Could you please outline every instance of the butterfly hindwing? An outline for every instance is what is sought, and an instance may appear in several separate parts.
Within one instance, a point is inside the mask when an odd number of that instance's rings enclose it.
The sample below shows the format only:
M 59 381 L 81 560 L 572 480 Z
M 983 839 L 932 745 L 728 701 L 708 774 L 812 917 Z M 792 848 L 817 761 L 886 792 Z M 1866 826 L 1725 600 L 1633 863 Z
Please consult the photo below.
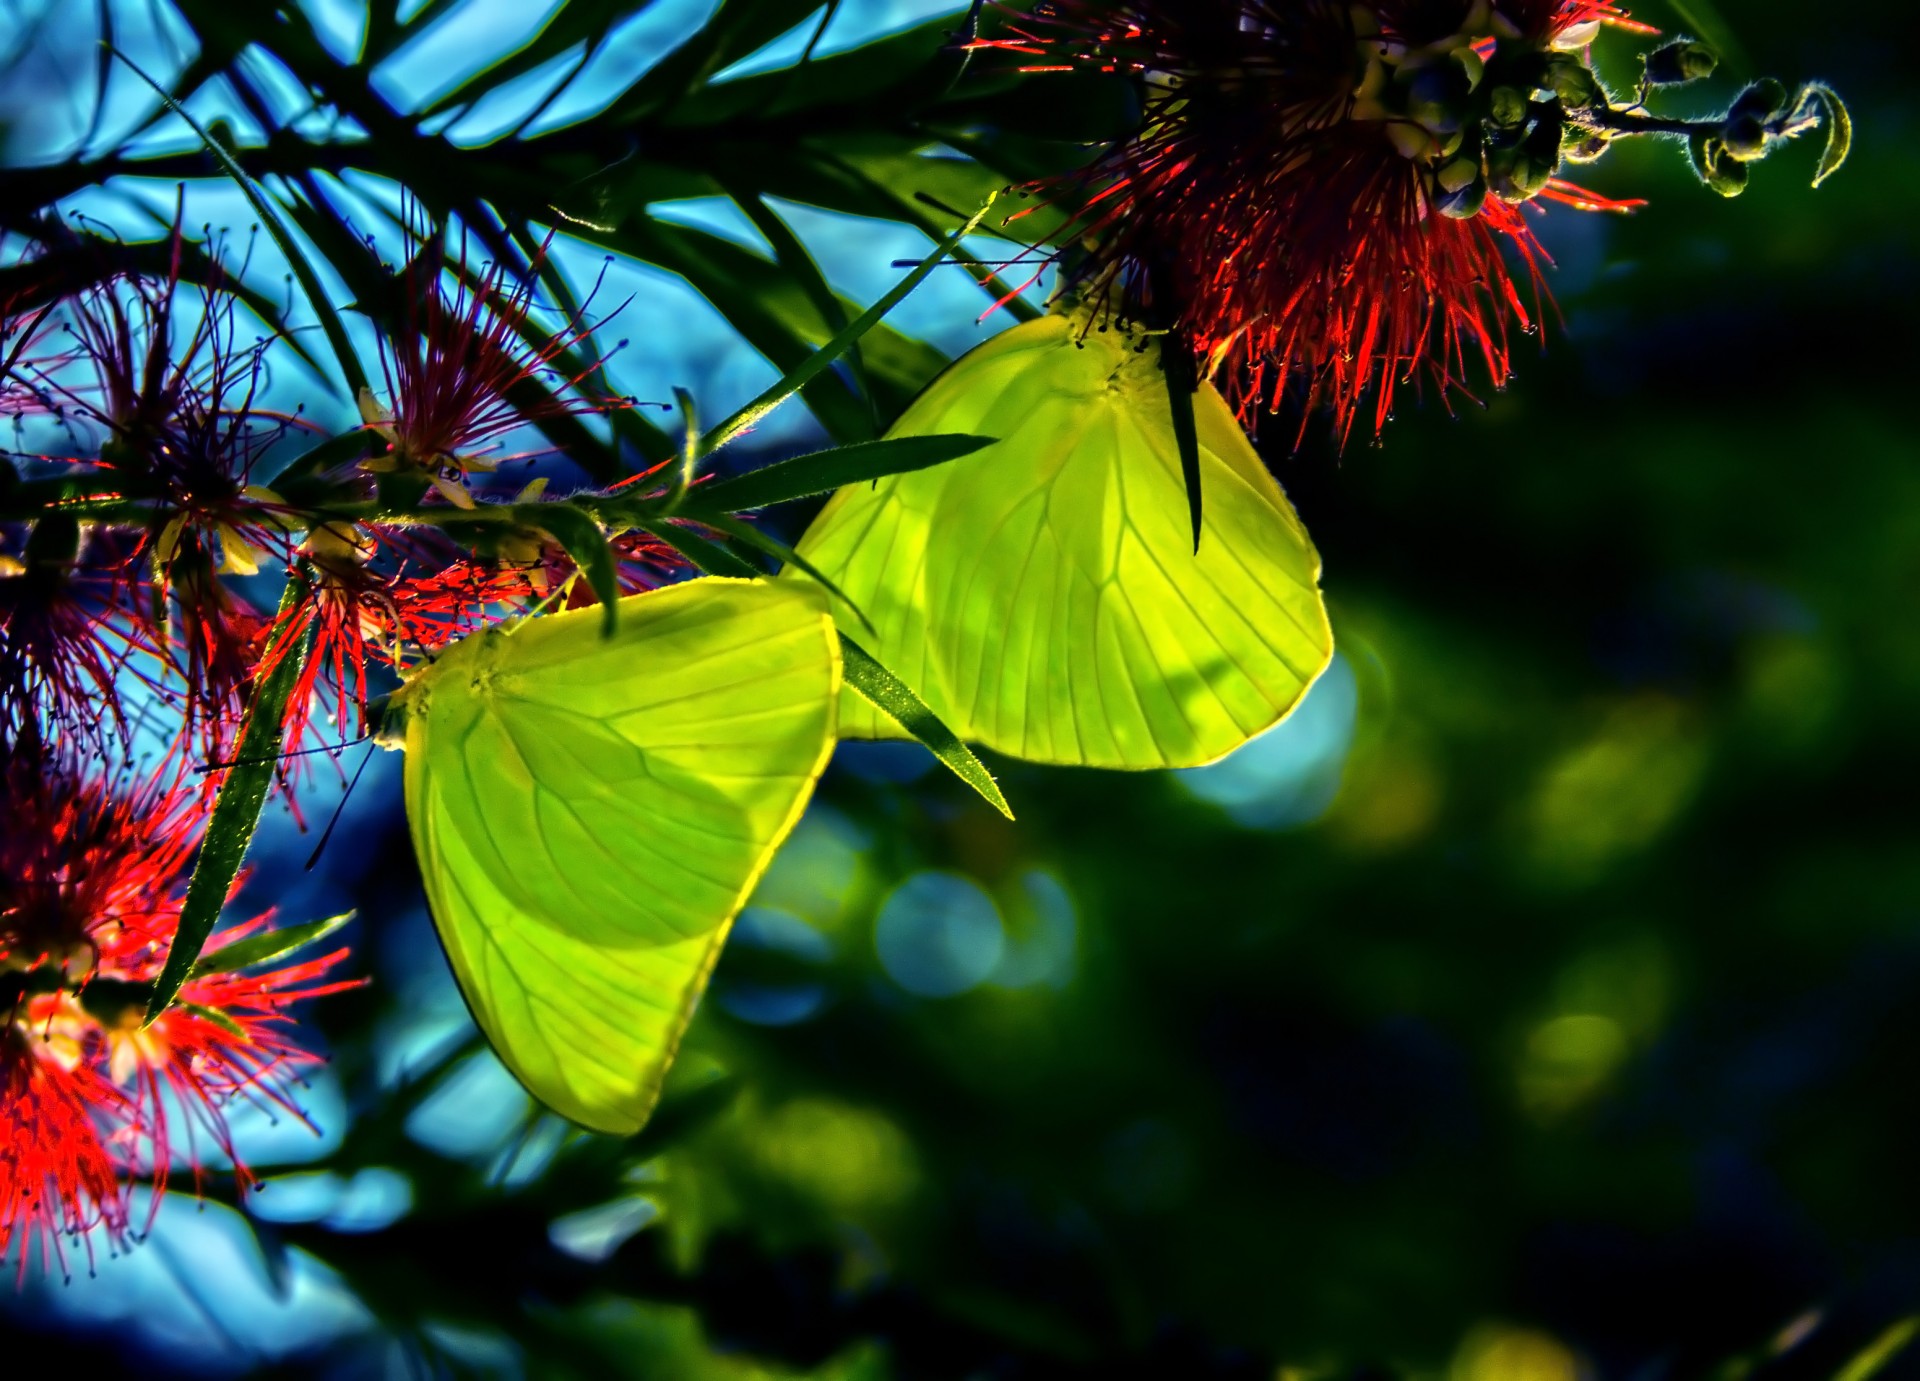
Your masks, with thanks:
M 449 649 L 406 690 L 407 811 L 434 918 L 469 1006 L 504 1063 L 547 1106 L 596 1131 L 631 1132 L 643 1124 L 733 918 L 803 808 L 834 741 L 840 670 L 837 636 L 818 593 L 790 583 L 699 580 L 622 601 L 617 632 L 605 638 L 597 608 L 547 617 L 476 635 Z

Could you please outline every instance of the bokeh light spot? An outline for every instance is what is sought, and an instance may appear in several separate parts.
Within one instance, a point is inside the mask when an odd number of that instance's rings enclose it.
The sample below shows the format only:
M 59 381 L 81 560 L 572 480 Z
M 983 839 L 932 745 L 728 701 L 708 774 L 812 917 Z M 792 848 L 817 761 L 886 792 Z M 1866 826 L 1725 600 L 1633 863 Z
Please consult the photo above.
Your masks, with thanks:
M 887 898 L 876 921 L 875 944 L 882 967 L 897 985 L 918 996 L 933 998 L 957 996 L 983 983 L 999 966 L 1006 949 L 1005 932 L 997 906 L 975 882 L 955 874 L 927 871 L 908 878 Z
M 763 1118 L 753 1137 L 754 1155 L 767 1174 L 842 1212 L 887 1208 L 907 1198 L 917 1183 L 918 1171 L 911 1142 L 896 1124 L 878 1112 L 827 1100 L 808 1098 L 787 1102 Z
M 1063 989 L 1074 974 L 1077 946 L 1077 912 L 1071 896 L 1059 879 L 1049 872 L 1035 869 L 1027 872 L 1019 878 L 1018 897 L 1020 903 L 1002 960 L 992 977 L 997 985 L 1009 988 L 1045 986 Z
M 1473 1330 L 1461 1344 L 1451 1369 L 1449 1381 L 1578 1381 L 1582 1370 L 1575 1355 L 1555 1338 L 1542 1332 L 1503 1325 L 1484 1325 Z
M 1575 1014 L 1553 1018 L 1534 1030 L 1528 1039 L 1520 1067 L 1519 1084 L 1522 1103 L 1534 1115 L 1549 1119 L 1573 1111 L 1595 1096 L 1626 1059 L 1629 1052 L 1628 1038 L 1619 1023 L 1608 1017 L 1590 1014 Z

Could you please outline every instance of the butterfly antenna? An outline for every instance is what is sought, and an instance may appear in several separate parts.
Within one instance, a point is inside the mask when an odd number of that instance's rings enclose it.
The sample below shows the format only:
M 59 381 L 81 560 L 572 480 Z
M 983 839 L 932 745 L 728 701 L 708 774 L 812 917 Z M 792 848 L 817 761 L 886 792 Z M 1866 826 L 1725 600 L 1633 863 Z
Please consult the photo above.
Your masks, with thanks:
M 337 753 L 372 739 L 372 733 L 364 733 L 357 738 L 336 744 L 327 744 L 307 749 L 291 751 L 264 758 L 240 758 L 224 761 L 204 763 L 194 770 L 201 775 L 236 767 L 269 764 L 306 756 Z
M 322 835 L 305 864 L 305 871 L 311 871 L 315 868 L 344 812 L 345 807 L 367 766 L 374 756 L 374 750 L 370 747 L 338 803 Z

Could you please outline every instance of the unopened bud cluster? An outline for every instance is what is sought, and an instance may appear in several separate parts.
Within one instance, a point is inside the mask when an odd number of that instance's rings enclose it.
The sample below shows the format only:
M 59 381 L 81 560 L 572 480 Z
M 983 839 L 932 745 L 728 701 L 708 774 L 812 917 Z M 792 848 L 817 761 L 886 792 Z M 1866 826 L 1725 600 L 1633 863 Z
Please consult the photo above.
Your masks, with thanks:
M 1351 10 L 1361 69 L 1351 118 L 1382 123 L 1386 137 L 1403 156 L 1426 167 L 1428 199 L 1434 211 L 1459 220 L 1480 216 L 1490 197 L 1517 206 L 1547 191 L 1565 164 L 1598 160 L 1617 137 L 1653 133 L 1688 135 L 1694 165 L 1705 185 L 1729 197 L 1745 189 L 1749 165 L 1787 140 L 1827 122 L 1831 138 L 1816 186 L 1845 159 L 1846 112 L 1829 89 L 1811 84 L 1796 95 L 1772 78 L 1750 85 L 1722 118 L 1699 121 L 1667 121 L 1647 113 L 1644 100 L 1655 90 L 1705 79 L 1717 69 L 1717 56 L 1696 41 L 1679 39 L 1645 55 L 1642 89 L 1633 105 L 1618 108 L 1584 56 L 1599 23 L 1582 24 L 1546 39 L 1529 38 L 1497 9 L 1480 2 L 1459 32 L 1416 48 L 1387 34 L 1373 8 L 1358 4 Z
M 1387 136 L 1403 155 L 1430 167 L 1429 195 L 1434 209 L 1457 220 L 1479 216 L 1490 196 L 1515 205 L 1544 192 L 1566 158 L 1587 159 L 1604 151 L 1605 140 L 1569 117 L 1608 101 L 1603 86 L 1569 42 L 1584 45 L 1590 24 L 1552 41 L 1529 40 L 1496 9 L 1480 4 L 1460 33 L 1416 49 L 1383 37 L 1377 18 L 1366 6 L 1355 7 L 1353 22 L 1365 65 L 1353 118 L 1384 121 Z

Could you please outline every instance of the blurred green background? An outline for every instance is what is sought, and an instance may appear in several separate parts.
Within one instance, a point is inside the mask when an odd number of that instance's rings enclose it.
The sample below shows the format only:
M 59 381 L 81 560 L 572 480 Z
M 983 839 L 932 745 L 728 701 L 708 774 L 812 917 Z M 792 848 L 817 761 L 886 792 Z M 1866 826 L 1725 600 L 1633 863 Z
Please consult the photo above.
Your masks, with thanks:
M 1746 0 L 1684 19 L 1648 0 L 1638 17 L 1730 41 L 1732 77 L 1825 78 L 1853 104 L 1853 163 L 1815 194 L 1812 147 L 1767 162 L 1739 202 L 1702 191 L 1674 146 L 1621 148 L 1582 181 L 1653 205 L 1625 219 L 1556 211 L 1541 222 L 1563 316 L 1487 409 L 1404 403 L 1380 446 L 1269 455 L 1322 549 L 1341 658 L 1296 719 L 1217 769 L 1137 778 L 996 764 L 1020 821 L 1007 825 L 909 748 L 846 748 L 728 948 L 657 1122 L 631 1144 L 574 1136 L 537 1117 L 474 1040 L 431 941 L 388 767 L 369 774 L 320 879 L 298 875 L 301 841 L 285 844 L 290 905 L 357 904 L 359 961 L 376 983 L 309 1014 L 334 1059 L 313 1095 L 325 1136 L 261 1129 L 269 1183 L 252 1216 L 170 1202 L 154 1241 L 69 1287 L 34 1280 L 0 1311 L 78 1360 L 134 1359 L 148 1373 L 908 1378 L 1443 1376 L 1469 1381 L 1920 1375 L 1904 1344 L 1920 1314 L 1920 806 L 1920 455 L 1912 419 L 1920 171 L 1906 7 Z M 892 241 L 848 218 L 815 226 L 808 243 L 882 284 Z M 963 282 L 936 302 L 958 349 L 984 302 Z M 877 32 L 939 9 L 849 5 Z M 624 324 L 672 372 L 675 336 Z M 1627 73 L 1635 44 L 1612 37 L 1608 72 Z M 719 393 L 730 362 L 684 366 Z

